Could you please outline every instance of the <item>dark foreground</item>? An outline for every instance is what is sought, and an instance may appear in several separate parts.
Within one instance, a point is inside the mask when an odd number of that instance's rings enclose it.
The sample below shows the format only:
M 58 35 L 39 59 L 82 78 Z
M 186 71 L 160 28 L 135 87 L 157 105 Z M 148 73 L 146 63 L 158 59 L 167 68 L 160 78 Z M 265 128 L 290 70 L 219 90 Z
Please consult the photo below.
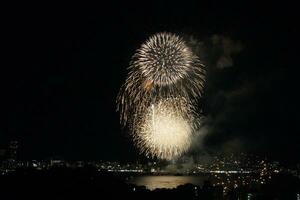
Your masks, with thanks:
M 0 199 L 88 199 L 170 199 L 202 199 L 206 200 L 217 199 L 238 199 L 242 200 L 261 199 L 266 200 L 271 199 L 296 200 L 300 200 L 300 183 L 298 178 L 286 175 L 279 174 L 266 184 L 262 185 L 256 185 L 244 187 L 230 188 L 227 194 L 223 194 L 223 186 L 212 186 L 209 181 L 205 181 L 202 187 L 197 186 L 190 184 L 181 185 L 174 189 L 158 189 L 151 191 L 142 186 L 137 186 L 125 183 L 124 176 L 103 172 L 99 172 L 92 168 L 69 169 L 65 168 L 55 168 L 47 170 L 20 169 L 0 176 Z

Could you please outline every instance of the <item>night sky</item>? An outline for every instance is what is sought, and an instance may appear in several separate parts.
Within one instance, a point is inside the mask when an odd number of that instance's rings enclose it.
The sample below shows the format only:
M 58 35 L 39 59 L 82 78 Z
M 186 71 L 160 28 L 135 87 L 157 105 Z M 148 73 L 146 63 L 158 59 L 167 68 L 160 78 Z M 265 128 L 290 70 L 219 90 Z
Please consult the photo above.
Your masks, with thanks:
M 208 151 L 241 151 L 257 153 L 285 161 L 299 161 L 299 139 L 297 106 L 298 80 L 296 71 L 299 61 L 296 48 L 296 11 L 293 6 L 275 5 L 261 5 L 257 3 L 213 3 L 207 4 L 182 2 L 178 3 L 163 2 L 126 3 L 92 6 L 88 8 L 59 8 L 52 6 L 10 8 L 5 12 L 1 29 L 4 34 L 1 38 L 4 59 L 1 65 L 1 95 L 3 102 L 1 106 L 1 114 L 0 145 L 5 146 L 14 138 L 20 142 L 20 159 L 43 159 L 57 156 L 62 158 L 80 160 L 134 160 L 140 158 L 127 133 L 121 129 L 115 103 L 116 96 L 121 85 L 125 81 L 129 61 L 135 50 L 148 37 L 156 32 L 167 31 L 196 38 L 201 45 L 199 49 L 206 64 L 208 74 L 204 97 L 201 102 L 205 119 L 205 127 L 208 133 L 199 146 L 193 148 L 194 153 Z M 225 49 L 213 43 L 214 38 L 219 41 L 229 41 L 228 49 L 238 44 L 241 48 L 236 52 L 226 56 L 232 59 L 228 65 L 222 66 Z

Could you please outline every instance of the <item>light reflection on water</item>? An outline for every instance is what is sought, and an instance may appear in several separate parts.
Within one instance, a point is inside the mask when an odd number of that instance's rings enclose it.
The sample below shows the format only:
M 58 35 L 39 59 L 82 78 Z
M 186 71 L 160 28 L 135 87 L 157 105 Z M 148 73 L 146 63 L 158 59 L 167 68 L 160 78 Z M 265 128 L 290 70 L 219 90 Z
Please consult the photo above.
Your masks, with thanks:
M 202 186 L 204 180 L 207 180 L 207 178 L 203 176 L 137 176 L 130 179 L 129 179 L 128 183 L 131 183 L 140 186 L 146 186 L 147 189 L 152 190 L 156 189 L 157 188 L 169 188 L 167 189 L 175 188 L 180 185 L 183 185 L 189 183 L 196 185 Z

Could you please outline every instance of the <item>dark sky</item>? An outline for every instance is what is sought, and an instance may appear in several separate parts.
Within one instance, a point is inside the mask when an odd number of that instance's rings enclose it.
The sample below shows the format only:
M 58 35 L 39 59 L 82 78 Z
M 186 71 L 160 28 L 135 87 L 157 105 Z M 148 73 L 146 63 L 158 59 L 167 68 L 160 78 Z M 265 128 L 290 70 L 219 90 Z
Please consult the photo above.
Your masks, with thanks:
M 115 160 L 133 160 L 139 157 L 126 133 L 121 131 L 118 113 L 115 112 L 115 99 L 119 89 L 126 76 L 126 68 L 134 51 L 151 34 L 161 31 L 168 31 L 183 35 L 192 35 L 200 41 L 204 41 L 206 46 L 204 54 L 208 57 L 208 79 L 203 104 L 203 108 L 209 133 L 200 149 L 214 149 L 218 151 L 230 148 L 268 155 L 277 159 L 294 161 L 299 150 L 299 133 L 297 129 L 298 116 L 296 110 L 298 102 L 295 97 L 298 91 L 296 73 L 298 63 L 296 45 L 296 11 L 292 5 L 262 5 L 258 3 L 218 3 L 213 1 L 209 4 L 181 2 L 166 2 L 124 3 L 76 8 L 50 6 L 9 8 L 3 15 L 1 45 L 4 52 L 1 67 L 2 82 L 1 89 L 2 98 L 1 111 L 2 120 L 0 134 L 0 145 L 6 145 L 12 138 L 20 141 L 20 157 L 24 159 L 39 159 L 57 156 L 70 159 Z M 218 70 L 215 64 L 217 60 L 210 46 L 212 35 L 229 38 L 234 42 L 239 42 L 243 48 L 237 55 L 233 56 L 233 66 Z

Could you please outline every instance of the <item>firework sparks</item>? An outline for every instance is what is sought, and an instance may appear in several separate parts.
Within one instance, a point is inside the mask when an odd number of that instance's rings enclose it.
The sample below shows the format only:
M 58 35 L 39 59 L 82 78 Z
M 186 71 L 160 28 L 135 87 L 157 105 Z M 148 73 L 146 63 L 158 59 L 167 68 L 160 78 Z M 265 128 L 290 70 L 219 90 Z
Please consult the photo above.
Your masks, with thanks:
M 191 122 L 182 115 L 182 111 L 177 109 L 173 104 L 172 100 L 163 100 L 156 104 L 152 104 L 150 108 L 146 111 L 144 116 L 136 127 L 137 128 L 136 132 L 139 134 L 134 134 L 134 139 L 136 143 L 143 153 L 144 153 L 149 157 L 156 157 L 169 160 L 177 157 L 187 150 L 190 145 L 191 140 L 191 136 L 193 127 Z
M 193 106 L 202 93 L 205 75 L 203 66 L 196 55 L 191 50 L 183 39 L 173 34 L 167 33 L 158 33 L 149 38 L 135 53 L 130 64 L 128 77 L 121 89 L 117 100 L 121 123 L 128 126 L 132 132 L 134 140 L 138 147 L 148 156 L 166 159 L 171 159 L 178 156 L 189 148 L 190 136 L 197 125 L 197 115 Z

